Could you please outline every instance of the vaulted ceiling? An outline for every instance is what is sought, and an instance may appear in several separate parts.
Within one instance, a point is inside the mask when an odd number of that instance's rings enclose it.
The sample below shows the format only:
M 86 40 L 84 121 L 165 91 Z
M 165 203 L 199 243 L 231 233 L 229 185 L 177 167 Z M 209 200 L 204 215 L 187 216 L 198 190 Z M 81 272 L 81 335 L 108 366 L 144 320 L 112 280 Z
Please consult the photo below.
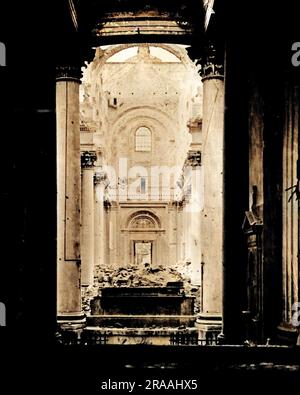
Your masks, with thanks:
M 216 18 L 216 10 L 220 0 L 87 0 L 62 0 L 59 7 L 64 8 L 60 14 L 65 14 L 65 21 L 62 34 L 60 35 L 58 53 L 62 64 L 76 52 L 80 59 L 92 60 L 93 56 L 93 48 L 103 45 L 139 43 L 162 43 L 183 44 L 194 47 L 199 51 L 203 46 L 203 41 L 209 30 L 213 30 Z M 198 54 L 192 57 L 199 58 Z
M 162 42 L 189 43 L 194 36 L 201 36 L 204 30 L 205 10 L 204 5 L 201 0 L 163 0 L 109 0 L 105 1 L 101 0 L 67 0 L 70 12 L 74 26 L 74 28 L 90 39 L 93 45 L 99 45 L 111 43 L 142 42 Z

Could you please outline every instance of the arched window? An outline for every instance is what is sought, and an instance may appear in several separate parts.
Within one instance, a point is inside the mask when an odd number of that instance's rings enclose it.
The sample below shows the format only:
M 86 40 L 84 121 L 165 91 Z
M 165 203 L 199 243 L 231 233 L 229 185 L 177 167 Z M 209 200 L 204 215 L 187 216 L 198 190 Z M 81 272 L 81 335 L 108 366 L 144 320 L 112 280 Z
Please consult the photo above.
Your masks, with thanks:
M 151 150 L 151 131 L 146 127 L 140 127 L 140 128 L 136 130 L 135 137 L 135 151 L 150 152 Z

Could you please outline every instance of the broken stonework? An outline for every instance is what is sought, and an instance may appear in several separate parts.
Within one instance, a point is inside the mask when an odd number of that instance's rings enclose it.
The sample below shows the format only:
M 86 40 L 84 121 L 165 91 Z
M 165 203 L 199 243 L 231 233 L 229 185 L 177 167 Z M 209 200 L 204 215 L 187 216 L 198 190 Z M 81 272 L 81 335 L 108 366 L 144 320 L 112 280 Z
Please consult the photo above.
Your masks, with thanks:
M 195 297 L 194 312 L 196 315 L 200 310 L 200 286 L 192 284 L 189 276 L 187 272 L 186 264 L 178 264 L 175 268 L 159 266 L 151 267 L 147 262 L 145 265 L 138 267 L 134 265 L 129 265 L 125 267 L 113 268 L 107 266 L 95 269 L 94 286 L 82 289 L 83 309 L 85 313 L 90 313 L 90 301 L 96 296 L 101 294 L 101 289 L 108 287 L 165 287 L 171 283 L 175 283 L 182 282 L 183 286 L 182 288 L 185 295 Z

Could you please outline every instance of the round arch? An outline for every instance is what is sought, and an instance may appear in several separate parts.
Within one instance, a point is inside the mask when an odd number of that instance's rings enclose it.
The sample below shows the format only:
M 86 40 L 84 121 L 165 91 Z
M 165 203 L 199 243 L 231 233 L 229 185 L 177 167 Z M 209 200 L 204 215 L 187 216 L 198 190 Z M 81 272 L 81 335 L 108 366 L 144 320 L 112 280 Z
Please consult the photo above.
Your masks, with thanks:
M 138 210 L 131 214 L 127 219 L 126 227 L 129 229 L 136 229 L 140 227 L 141 229 L 145 224 L 145 228 L 154 229 L 161 229 L 161 222 L 157 215 L 152 212 L 149 210 Z
M 167 51 L 176 57 L 186 68 L 190 67 L 193 63 L 186 52 L 182 49 L 173 45 L 169 44 L 164 44 L 152 43 L 148 45 L 151 47 L 161 48 Z M 98 59 L 98 66 L 100 66 L 107 62 L 109 58 L 124 50 L 136 47 L 140 47 L 146 44 L 133 43 L 131 44 L 123 44 L 112 47 L 102 51 L 99 57 L 95 57 L 94 61 Z

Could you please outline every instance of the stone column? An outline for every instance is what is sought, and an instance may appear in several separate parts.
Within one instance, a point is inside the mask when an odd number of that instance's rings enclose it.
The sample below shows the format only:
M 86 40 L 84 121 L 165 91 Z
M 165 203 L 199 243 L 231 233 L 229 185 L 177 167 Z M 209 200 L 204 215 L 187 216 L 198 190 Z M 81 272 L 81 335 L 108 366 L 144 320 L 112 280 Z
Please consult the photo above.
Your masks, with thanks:
M 186 256 L 186 233 L 185 213 L 185 209 L 186 201 L 184 200 L 184 196 L 183 196 L 180 207 L 181 211 L 181 230 L 182 228 L 181 235 L 181 260 L 182 262 L 185 260 Z
M 81 239 L 81 249 L 82 269 L 82 273 L 81 277 L 83 286 L 89 286 L 93 284 L 94 268 L 94 163 L 97 159 L 97 154 L 93 151 L 86 151 L 81 154 L 82 180 L 82 216 Z
M 299 335 L 298 342 L 300 341 L 300 332 L 298 310 L 299 312 L 300 292 L 300 270 L 299 261 L 300 225 L 299 217 L 300 209 L 299 195 L 300 185 L 299 137 L 299 112 L 300 92 L 300 85 L 288 81 L 285 88 L 285 104 L 286 102 L 285 117 L 286 121 L 284 126 L 283 149 L 283 177 L 282 222 L 283 226 L 282 235 L 282 279 L 283 283 L 282 324 L 279 329 L 287 336 L 292 334 L 298 330 Z
M 80 190 L 81 186 L 80 171 L 80 145 L 79 122 L 79 88 L 81 72 L 79 67 L 61 67 L 57 69 L 56 98 L 57 140 L 57 319 L 60 324 L 66 324 L 70 323 L 81 325 L 85 320 L 81 305 L 81 286 L 80 273 L 81 269 L 80 246 Z
M 168 208 L 169 221 L 168 244 L 169 249 L 168 254 L 168 265 L 172 267 L 176 263 L 177 257 L 177 217 L 176 219 L 177 211 L 177 206 L 175 202 L 174 201 L 169 203 Z
M 189 250 L 189 256 L 191 260 L 191 266 L 190 270 L 191 282 L 200 286 L 201 268 L 201 218 L 202 208 L 201 204 L 202 200 L 201 175 L 201 152 L 198 150 L 189 150 L 185 165 L 188 169 L 190 179 L 191 189 L 188 206 L 187 207 L 189 219 L 189 229 L 188 231 L 190 243 Z
M 129 233 L 130 232 L 126 231 L 124 233 L 124 265 L 127 266 L 130 264 L 131 264 L 130 259 L 130 240 Z
M 190 200 L 190 191 L 189 191 L 187 196 L 186 195 L 185 214 L 185 223 L 186 235 L 185 239 L 186 249 L 186 253 L 185 258 L 186 262 L 191 262 L 191 250 L 192 240 L 190 232 L 191 232 L 191 219 Z M 189 186 L 189 190 L 190 190 L 191 190 L 191 186 Z
M 181 237 L 181 229 L 182 231 L 181 218 L 180 203 L 178 200 L 176 203 L 176 229 L 177 227 L 176 236 L 176 263 L 180 263 L 179 262 L 181 259 L 181 242 L 182 244 Z
M 181 200 L 178 204 L 178 230 L 179 228 L 178 237 L 178 246 L 179 244 L 178 253 L 178 261 L 181 262 L 183 261 L 183 240 L 184 236 L 183 231 L 183 203 Z
M 100 268 L 104 266 L 104 259 L 105 255 L 104 246 L 104 227 L 105 223 L 104 212 L 104 195 L 105 183 L 107 178 L 105 172 L 101 171 L 97 171 L 94 175 L 95 195 L 94 220 L 94 243 L 95 263 L 95 267 Z
M 203 269 L 203 301 L 202 310 L 197 320 L 200 334 L 203 337 L 210 333 L 216 334 L 221 331 L 222 319 L 222 305 L 223 247 L 223 162 L 224 140 L 224 97 L 223 54 L 216 51 L 216 47 L 210 41 L 204 51 L 201 67 L 201 73 L 203 84 L 203 112 L 202 135 L 202 163 L 204 175 L 204 195 L 203 208 L 201 222 L 201 245 Z
M 116 202 L 111 202 L 109 220 L 109 263 L 112 267 L 116 268 L 118 266 L 117 257 L 117 236 L 118 238 L 117 229 L 117 206 Z
M 108 197 L 106 193 L 104 195 L 104 243 L 104 263 L 107 265 L 111 264 L 110 263 L 109 244 L 109 228 L 110 210 L 111 204 Z

